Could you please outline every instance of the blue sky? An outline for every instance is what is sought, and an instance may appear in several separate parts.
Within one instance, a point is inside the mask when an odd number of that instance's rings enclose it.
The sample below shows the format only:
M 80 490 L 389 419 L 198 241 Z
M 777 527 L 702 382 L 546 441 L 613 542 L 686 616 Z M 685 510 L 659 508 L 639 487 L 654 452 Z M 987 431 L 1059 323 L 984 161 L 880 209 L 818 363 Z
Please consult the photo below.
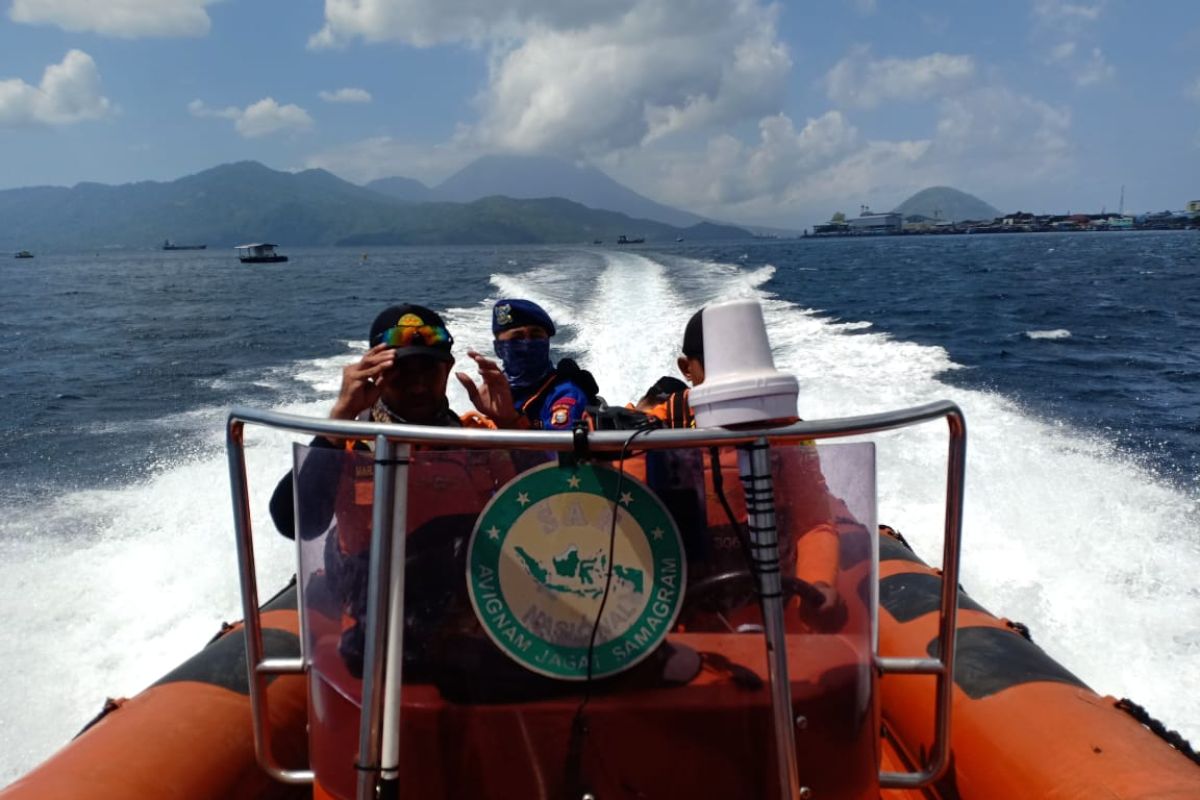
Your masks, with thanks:
M 1177 209 L 1200 197 L 1200 4 L 1192 0 L 1031 0 L 1000 3 L 861 0 L 770 4 L 754 0 L 137 0 L 0 0 L 0 187 L 171 179 L 229 161 L 255 159 L 277 169 L 325 168 L 356 183 L 398 174 L 434 184 L 480 155 L 497 152 L 547 153 L 587 162 L 655 200 L 731 221 L 799 227 L 865 204 L 882 211 L 929 185 L 955 185 L 1005 210 L 1068 211 L 1115 210 L 1124 185 L 1127 211 Z

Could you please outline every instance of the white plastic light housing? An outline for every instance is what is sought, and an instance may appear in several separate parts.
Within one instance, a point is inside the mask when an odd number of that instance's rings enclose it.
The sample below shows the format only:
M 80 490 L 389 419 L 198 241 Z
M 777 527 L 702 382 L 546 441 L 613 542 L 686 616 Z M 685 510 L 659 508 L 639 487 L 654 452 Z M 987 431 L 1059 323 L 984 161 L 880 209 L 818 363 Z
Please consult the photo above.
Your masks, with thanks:
M 760 304 L 753 300 L 736 300 L 709 306 L 703 312 L 704 358 L 704 382 L 690 391 L 689 399 L 698 427 L 726 426 L 795 418 L 797 414 L 798 382 L 794 376 L 778 372 L 774 365 Z

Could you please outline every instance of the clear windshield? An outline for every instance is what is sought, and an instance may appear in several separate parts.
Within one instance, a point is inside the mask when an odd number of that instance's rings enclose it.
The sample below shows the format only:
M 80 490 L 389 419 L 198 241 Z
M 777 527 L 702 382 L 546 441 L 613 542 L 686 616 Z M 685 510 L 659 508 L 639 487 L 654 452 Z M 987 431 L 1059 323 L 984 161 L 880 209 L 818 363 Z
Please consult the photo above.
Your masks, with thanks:
M 778 773 L 758 575 L 766 552 L 755 548 L 747 509 L 735 447 L 655 451 L 617 462 L 549 462 L 508 451 L 417 451 L 408 470 L 404 656 L 400 743 L 402 791 L 425 798 L 456 797 L 464 786 L 494 797 L 582 796 L 693 797 L 778 796 Z M 878 797 L 875 689 L 871 660 L 875 543 L 873 446 L 774 446 L 770 455 L 788 664 L 800 781 L 820 797 Z M 343 798 L 354 794 L 373 486 L 373 456 L 367 452 L 298 447 L 297 511 L 301 554 L 301 596 L 310 670 L 312 762 L 324 789 Z

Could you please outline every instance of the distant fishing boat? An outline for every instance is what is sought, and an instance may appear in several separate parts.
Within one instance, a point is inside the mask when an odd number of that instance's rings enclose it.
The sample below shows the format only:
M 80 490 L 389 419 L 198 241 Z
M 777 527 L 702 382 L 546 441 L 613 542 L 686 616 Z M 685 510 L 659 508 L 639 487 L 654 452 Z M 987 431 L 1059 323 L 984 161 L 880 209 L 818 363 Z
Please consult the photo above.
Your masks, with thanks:
M 238 246 L 234 249 L 239 250 L 239 258 L 242 263 L 280 263 L 289 261 L 287 256 L 277 254 L 275 249 L 278 245 L 266 243 L 257 243 Z
M 640 244 L 645 242 L 645 237 L 629 238 L 625 235 L 620 235 L 617 240 L 617 245 L 632 244 Z
M 23 259 L 27 259 L 35 257 L 30 251 L 25 250 L 21 250 L 14 255 L 14 258 Z
M 172 243 L 169 239 L 165 239 L 161 249 L 165 251 L 186 250 L 204 250 L 208 246 L 205 244 L 180 244 Z

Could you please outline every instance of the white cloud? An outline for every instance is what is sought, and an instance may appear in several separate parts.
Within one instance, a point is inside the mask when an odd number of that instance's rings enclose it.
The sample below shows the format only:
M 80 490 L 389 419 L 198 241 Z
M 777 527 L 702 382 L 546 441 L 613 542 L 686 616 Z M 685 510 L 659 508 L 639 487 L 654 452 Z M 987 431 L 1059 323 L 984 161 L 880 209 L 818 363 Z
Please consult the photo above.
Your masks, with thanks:
M 782 113 L 762 119 L 759 125 L 759 141 L 755 147 L 744 147 L 731 136 L 720 137 L 710 144 L 708 161 L 717 170 L 713 173 L 718 179 L 709 187 L 708 195 L 718 203 L 739 203 L 755 198 L 783 199 L 792 189 L 796 176 L 814 173 L 853 153 L 861 145 L 858 131 L 837 111 L 830 111 L 808 122 L 797 132 L 791 119 Z
M 1198 75 L 1185 90 L 1185 94 L 1193 100 L 1200 102 L 1200 75 Z
M 1070 114 L 1000 86 L 980 86 L 978 65 L 970 55 L 935 53 L 912 59 L 873 59 L 867 49 L 855 50 L 825 77 L 829 94 L 842 106 L 802 121 L 780 113 L 792 61 L 776 30 L 780 5 L 751 0 L 453 0 L 326 0 L 324 27 L 309 42 L 314 47 L 390 41 L 416 46 L 463 44 L 480 49 L 487 57 L 488 75 L 475 100 L 479 115 L 438 148 L 379 136 L 312 155 L 304 162 L 361 181 L 393 174 L 433 183 L 478 155 L 499 150 L 544 152 L 590 161 L 645 195 L 717 217 L 794 224 L 798 215 L 826 216 L 834 208 L 869 203 L 882 208 L 927 185 L 1027 188 L 1071 168 Z M 856 126 L 847 109 L 874 107 L 886 101 L 933 100 L 928 136 L 902 140 L 872 139 Z M 1095 4 L 1077 9 L 1046 3 L 1045 13 L 1087 18 Z M 750 138 L 730 131 L 743 131 L 756 124 Z M 1061 31 L 1054 41 L 1078 38 Z
M 124 38 L 152 37 L 201 36 L 208 33 L 211 23 L 204 7 L 217 0 L 14 0 L 8 16 L 15 22 L 53 25 L 72 32 L 89 32 Z
M 1050 52 L 1050 60 L 1055 62 L 1067 60 L 1072 57 L 1075 53 L 1077 45 L 1074 41 L 1064 41 L 1052 48 Z
M 1049 47 L 1045 59 L 1047 63 L 1059 65 L 1079 88 L 1093 86 L 1115 77 L 1116 68 L 1108 62 L 1099 46 L 1087 46 L 1096 39 L 1095 28 L 1104 11 L 1106 0 L 1087 3 L 1071 2 L 1067 0 L 1035 0 L 1032 7 L 1034 22 L 1034 38 L 1043 43 L 1060 39 L 1057 43 Z
M 1087 3 L 1071 2 L 1067 0 L 1033 0 L 1033 14 L 1040 23 L 1048 25 L 1081 24 L 1088 24 L 1097 21 L 1102 13 L 1104 4 L 1103 0 L 1097 2 Z
M 825 85 L 829 98 L 839 105 L 869 109 L 889 100 L 924 100 L 960 90 L 969 84 L 975 73 L 974 61 L 970 56 L 936 53 L 913 59 L 895 59 L 870 60 L 870 48 L 860 46 L 836 64 L 825 77 Z
M 208 108 L 201 100 L 193 100 L 188 105 L 189 113 L 199 118 L 212 117 L 234 120 L 236 131 L 245 138 L 256 138 L 279 132 L 296 132 L 305 130 L 311 127 L 313 123 L 311 116 L 302 108 L 293 104 L 281 105 L 271 97 L 266 97 L 242 109 L 232 106 L 221 109 Z
M 965 171 L 987 175 L 999 183 L 1043 178 L 1062 165 L 1069 157 L 1071 149 L 1068 137 L 1070 112 L 1001 87 L 986 87 L 957 98 L 948 99 L 942 103 L 935 141 L 936 155 L 953 161 Z
M 1115 68 L 1107 62 L 1100 48 L 1095 46 L 1086 61 L 1079 64 L 1073 76 L 1077 86 L 1090 86 L 1111 79 L 1116 72 Z
M 103 118 L 113 113 L 116 109 L 109 99 L 101 94 L 100 75 L 93 58 L 83 51 L 73 49 L 68 52 L 60 63 L 47 66 L 39 86 L 33 86 L 20 79 L 0 80 L 0 126 L 13 126 L 33 124 L 62 125 Z
M 1100 47 L 1093 47 L 1085 58 L 1077 55 L 1078 48 L 1076 41 L 1064 41 L 1052 47 L 1047 58 L 1048 63 L 1062 65 L 1069 73 L 1072 80 L 1080 87 L 1091 86 L 1108 80 L 1114 77 L 1116 73 L 1115 67 L 1108 63 Z
M 335 91 L 327 91 L 323 90 L 318 93 L 321 100 L 331 103 L 369 103 L 373 100 L 371 94 L 366 90 L 359 88 L 342 88 Z
M 309 156 L 303 162 L 303 168 L 323 168 L 353 182 L 363 183 L 383 177 L 410 177 L 432 185 L 484 153 L 464 149 L 456 144 L 433 146 L 401 141 L 390 136 L 374 137 L 329 149 Z
M 932 185 L 953 185 L 998 191 L 1036 187 L 1071 168 L 1070 113 L 1002 87 L 992 86 L 967 91 L 939 103 L 936 124 L 930 138 L 906 140 L 872 140 L 863 135 L 840 111 L 829 111 L 797 129 L 785 114 L 762 119 L 757 141 L 749 145 L 727 134 L 712 138 L 704 151 L 674 154 L 650 147 L 609 161 L 606 166 L 622 181 L 662 202 L 676 204 L 716 218 L 795 226 L 802 220 L 825 219 L 834 209 L 850 210 L 867 203 L 881 211 L 914 191 Z
M 325 26 L 308 41 L 311 48 L 338 47 L 356 39 L 372 42 L 394 41 L 421 47 L 466 41 L 478 43 L 529 38 L 538 31 L 583 29 L 594 24 L 607 24 L 623 17 L 645 0 L 575 0 L 569 3 L 549 0 L 406 0 L 325 0 Z
M 399 41 L 420 46 L 462 41 L 489 48 L 488 82 L 477 98 L 480 119 L 460 132 L 462 146 L 519 151 L 554 152 L 568 157 L 595 156 L 683 132 L 754 119 L 778 109 L 792 61 L 776 33 L 777 6 L 764 6 L 760 0 L 592 0 L 565 4 L 551 0 L 460 0 L 448 6 L 431 0 L 326 0 L 326 26 L 313 39 L 312 46 L 335 46 L 355 39 Z

